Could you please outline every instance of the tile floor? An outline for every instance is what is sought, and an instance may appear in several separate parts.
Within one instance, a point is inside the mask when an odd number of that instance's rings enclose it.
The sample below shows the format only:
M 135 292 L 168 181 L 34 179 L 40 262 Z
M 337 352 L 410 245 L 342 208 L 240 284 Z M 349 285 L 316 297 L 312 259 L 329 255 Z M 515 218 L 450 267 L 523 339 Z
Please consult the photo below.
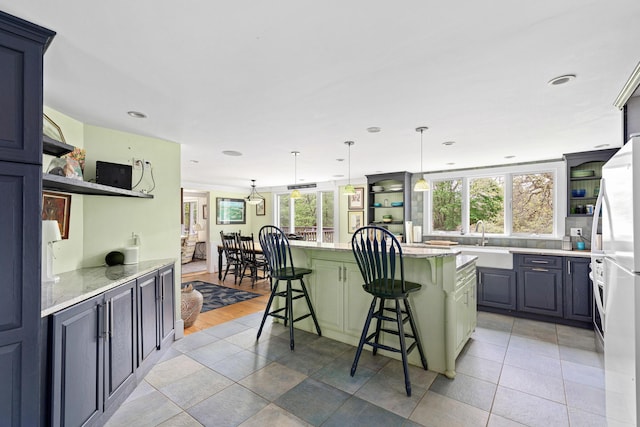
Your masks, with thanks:
M 192 334 L 174 343 L 172 347 L 110 420 L 108 426 L 334 426 L 605 426 L 603 357 L 595 349 L 594 335 L 592 331 L 480 312 L 476 331 L 458 359 L 456 380 L 450 380 L 433 372 L 410 366 L 413 392 L 409 399 L 405 394 L 401 362 L 364 352 L 354 379 L 348 375 L 355 349 L 351 346 L 296 330 L 296 351 L 290 352 L 285 328 L 278 324 L 271 324 L 257 343 L 255 337 L 262 313 L 256 313 Z

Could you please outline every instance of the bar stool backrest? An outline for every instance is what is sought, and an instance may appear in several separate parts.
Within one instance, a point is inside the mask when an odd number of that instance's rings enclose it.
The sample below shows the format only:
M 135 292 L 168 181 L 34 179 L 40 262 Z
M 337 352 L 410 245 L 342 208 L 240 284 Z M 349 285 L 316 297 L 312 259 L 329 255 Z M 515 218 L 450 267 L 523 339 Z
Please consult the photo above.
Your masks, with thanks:
M 375 295 L 390 295 L 406 292 L 402 250 L 400 244 L 393 234 L 384 228 L 373 226 L 365 226 L 356 230 L 352 238 L 352 250 L 366 286 L 367 291 Z
M 262 226 L 259 232 L 259 241 L 264 255 L 268 264 L 269 271 L 274 278 L 281 274 L 277 272 L 285 272 L 290 269 L 289 273 L 295 276 L 295 268 L 293 265 L 291 253 L 288 240 L 285 233 L 277 227 L 272 225 Z

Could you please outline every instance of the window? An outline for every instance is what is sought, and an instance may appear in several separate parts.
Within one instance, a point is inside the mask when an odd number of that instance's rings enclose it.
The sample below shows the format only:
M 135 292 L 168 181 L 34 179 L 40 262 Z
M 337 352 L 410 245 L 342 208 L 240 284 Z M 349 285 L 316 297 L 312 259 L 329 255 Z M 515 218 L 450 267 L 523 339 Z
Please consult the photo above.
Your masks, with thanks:
M 334 191 L 318 191 L 316 192 L 306 192 L 302 193 L 302 198 L 293 200 L 290 199 L 289 194 L 281 194 L 277 196 L 277 203 L 279 226 L 284 231 L 288 233 L 295 234 L 304 240 L 309 241 L 333 242 L 334 224 Z
M 483 221 L 486 234 L 519 237 L 558 237 L 564 234 L 564 203 L 560 202 L 567 195 L 559 189 L 564 187 L 556 182 L 559 177 L 565 177 L 564 162 L 551 162 L 528 165 L 489 168 L 438 174 L 424 177 L 431 181 L 431 191 L 425 199 L 425 217 L 424 224 L 428 233 L 439 234 L 475 234 L 478 222 Z

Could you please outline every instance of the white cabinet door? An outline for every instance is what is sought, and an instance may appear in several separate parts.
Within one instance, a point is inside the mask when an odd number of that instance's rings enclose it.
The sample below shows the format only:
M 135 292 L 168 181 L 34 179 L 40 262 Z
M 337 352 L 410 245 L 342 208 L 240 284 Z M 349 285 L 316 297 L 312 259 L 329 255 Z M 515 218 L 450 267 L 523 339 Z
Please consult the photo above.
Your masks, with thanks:
M 342 265 L 335 262 L 318 259 L 312 260 L 313 280 L 313 288 L 312 293 L 313 304 L 318 322 L 322 329 L 327 328 L 338 331 L 342 331 L 343 327 L 343 270 Z

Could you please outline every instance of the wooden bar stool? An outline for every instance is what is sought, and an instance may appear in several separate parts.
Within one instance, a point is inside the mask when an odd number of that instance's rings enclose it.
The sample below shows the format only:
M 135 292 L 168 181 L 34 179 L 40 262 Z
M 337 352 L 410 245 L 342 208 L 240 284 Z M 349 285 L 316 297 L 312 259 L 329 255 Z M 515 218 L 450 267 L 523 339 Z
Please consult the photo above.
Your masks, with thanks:
M 388 230 L 373 226 L 367 226 L 357 229 L 352 238 L 352 250 L 355 258 L 364 280 L 363 289 L 373 297 L 356 353 L 351 370 L 351 377 L 355 374 L 358 362 L 365 344 L 373 346 L 373 355 L 377 353 L 378 348 L 401 354 L 405 380 L 405 385 L 407 396 L 411 396 L 411 387 L 408 368 L 407 355 L 417 346 L 423 368 L 427 370 L 427 362 L 413 317 L 408 298 L 410 293 L 420 290 L 421 284 L 405 281 L 402 249 L 397 239 Z M 380 343 L 380 332 L 390 333 L 399 337 L 399 348 L 389 346 Z M 376 319 L 375 331 L 367 336 L 372 318 Z M 396 323 L 396 329 L 389 329 L 383 326 L 384 321 Z M 386 307 L 386 301 L 394 301 L 394 307 Z M 405 331 L 404 326 L 408 321 L 411 331 Z M 406 342 L 407 338 L 413 341 L 407 348 Z M 374 309 L 378 301 L 378 310 Z M 404 311 L 401 306 L 401 301 L 404 305 Z
M 311 273 L 311 269 L 294 267 L 288 240 L 284 232 L 276 226 L 263 226 L 259 232 L 259 241 L 268 264 L 268 268 L 271 279 L 274 281 L 270 295 L 257 336 L 259 340 L 266 319 L 269 315 L 283 320 L 285 326 L 289 325 L 290 347 L 294 351 L 294 332 L 293 323 L 311 316 L 318 334 L 321 337 L 321 331 L 304 282 L 303 277 Z M 309 312 L 297 318 L 293 317 L 293 301 L 300 298 L 305 298 Z M 285 307 L 270 311 L 273 300 L 276 296 L 285 298 Z M 300 280 L 301 289 L 292 288 L 291 284 L 292 280 Z M 281 280 L 286 282 L 286 289 L 278 292 L 278 287 Z

